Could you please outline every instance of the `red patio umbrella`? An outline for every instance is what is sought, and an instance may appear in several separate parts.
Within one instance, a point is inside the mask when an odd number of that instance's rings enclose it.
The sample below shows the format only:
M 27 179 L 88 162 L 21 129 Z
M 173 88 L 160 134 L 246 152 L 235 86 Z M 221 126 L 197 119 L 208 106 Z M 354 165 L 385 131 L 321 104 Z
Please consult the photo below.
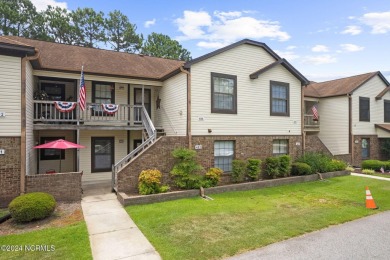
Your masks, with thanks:
M 85 146 L 84 146 L 67 141 L 62 139 L 59 139 L 57 140 L 43 144 L 34 147 L 32 148 L 39 149 L 58 149 L 62 150 L 76 148 L 85 148 Z M 60 168 L 59 172 L 61 172 L 61 163 L 62 159 L 60 154 Z

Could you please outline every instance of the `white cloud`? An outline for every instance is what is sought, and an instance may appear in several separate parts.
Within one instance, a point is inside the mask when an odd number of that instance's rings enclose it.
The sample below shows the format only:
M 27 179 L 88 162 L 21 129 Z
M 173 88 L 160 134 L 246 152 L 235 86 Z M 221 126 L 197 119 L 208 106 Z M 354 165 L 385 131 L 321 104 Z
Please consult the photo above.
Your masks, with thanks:
M 31 1 L 34 5 L 36 7 L 37 11 L 41 11 L 46 10 L 48 5 L 50 5 L 54 7 L 59 7 L 67 9 L 67 2 L 61 2 L 53 0 L 31 0 Z
M 355 52 L 364 50 L 364 47 L 353 44 L 340 44 L 341 48 L 345 51 L 350 52 Z
M 279 56 L 288 60 L 293 60 L 298 58 L 301 57 L 292 51 L 283 51 L 275 50 L 275 51 Z
M 200 47 L 210 49 L 216 49 L 221 48 L 227 45 L 223 44 L 225 43 L 217 42 L 211 42 L 201 41 L 197 43 L 197 46 Z
M 248 12 L 233 11 L 227 12 L 215 11 L 211 16 L 208 12 L 202 11 L 197 12 L 193 11 L 184 11 L 183 17 L 176 19 L 175 22 L 178 27 L 178 29 L 183 35 L 176 37 L 176 39 L 180 41 L 189 40 L 201 40 L 197 45 L 200 47 L 209 48 L 222 47 L 241 39 L 246 38 L 256 39 L 267 38 L 276 39 L 280 41 L 287 41 L 291 36 L 286 32 L 282 31 L 279 23 L 274 21 L 260 20 L 247 16 Z
M 297 46 L 291 45 L 287 47 L 286 50 L 293 50 L 297 48 Z
M 144 27 L 147 28 L 151 27 L 151 26 L 155 25 L 156 21 L 156 19 L 151 19 L 153 20 L 149 20 L 144 23 Z
M 327 46 L 323 45 L 316 45 L 310 49 L 314 52 L 329 52 L 329 48 Z
M 384 34 L 390 32 L 390 12 L 384 12 L 380 13 L 367 13 L 363 15 L 360 19 L 363 23 L 371 27 L 372 28 L 371 33 L 374 34 Z
M 208 27 L 212 25 L 212 19 L 210 15 L 206 12 L 202 11 L 198 12 L 188 11 L 184 11 L 184 17 L 176 19 L 175 22 L 178 26 L 178 30 L 185 35 L 177 37 L 178 40 L 202 39 L 204 39 L 206 34 L 203 27 Z
M 359 26 L 347 26 L 345 30 L 341 32 L 341 34 L 345 34 L 356 35 L 360 34 L 362 31 L 361 27 Z
M 325 55 L 311 56 L 306 56 L 303 60 L 304 64 L 305 63 L 317 65 L 324 64 L 336 63 L 338 59 L 333 56 L 328 54 Z

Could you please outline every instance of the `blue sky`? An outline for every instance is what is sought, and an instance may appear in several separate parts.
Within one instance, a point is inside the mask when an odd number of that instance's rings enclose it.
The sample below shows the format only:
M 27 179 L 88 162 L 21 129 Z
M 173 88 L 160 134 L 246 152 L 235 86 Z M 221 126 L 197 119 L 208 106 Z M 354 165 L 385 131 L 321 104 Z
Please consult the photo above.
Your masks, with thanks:
M 127 15 L 132 23 L 137 24 L 137 33 L 142 33 L 145 37 L 152 32 L 163 33 L 178 41 L 191 52 L 193 58 L 197 57 L 242 39 L 247 38 L 265 43 L 282 57 L 286 59 L 310 80 L 320 81 L 380 70 L 390 81 L 390 2 L 386 0 L 332 0 L 320 1 L 296 0 L 292 1 L 282 0 L 248 0 L 234 1 L 230 0 L 220 1 L 215 0 L 179 1 L 148 0 L 140 1 L 125 1 L 113 0 L 109 1 L 91 0 L 80 1 L 72 0 L 31 0 L 40 10 L 49 4 L 61 6 L 73 10 L 79 7 L 91 7 L 98 11 L 108 12 L 117 9 Z

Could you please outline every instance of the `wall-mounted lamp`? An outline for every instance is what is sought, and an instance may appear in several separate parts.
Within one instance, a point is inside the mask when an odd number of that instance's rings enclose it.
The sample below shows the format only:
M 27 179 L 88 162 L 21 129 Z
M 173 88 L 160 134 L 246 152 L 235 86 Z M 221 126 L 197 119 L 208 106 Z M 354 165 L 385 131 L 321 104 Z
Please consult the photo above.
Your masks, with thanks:
M 212 133 L 212 129 L 208 129 L 208 133 Z

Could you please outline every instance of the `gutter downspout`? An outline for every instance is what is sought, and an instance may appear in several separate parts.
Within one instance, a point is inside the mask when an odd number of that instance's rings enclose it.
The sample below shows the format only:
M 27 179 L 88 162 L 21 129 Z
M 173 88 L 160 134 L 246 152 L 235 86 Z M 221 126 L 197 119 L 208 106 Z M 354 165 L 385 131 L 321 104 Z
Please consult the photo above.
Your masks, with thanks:
M 354 161 L 353 163 L 354 157 L 354 147 L 353 142 L 352 125 L 352 97 L 350 92 L 349 94 L 347 94 L 348 99 L 348 103 L 349 123 L 349 152 L 351 156 L 351 164 L 354 165 Z
M 306 133 L 304 127 L 304 115 L 305 111 L 304 94 L 304 89 L 302 89 L 306 87 L 307 86 L 303 86 L 303 88 L 301 88 L 301 124 L 302 142 L 302 155 L 305 155 L 306 135 Z
M 180 71 L 186 74 L 187 74 L 187 134 L 186 132 L 188 139 L 188 148 L 191 149 L 192 147 L 192 143 L 191 124 L 191 73 L 188 71 L 183 69 L 183 67 L 180 67 Z
M 35 49 L 35 56 L 27 56 L 22 58 L 21 63 L 21 152 L 20 150 L 21 155 L 21 159 L 20 180 L 20 194 L 25 194 L 26 163 L 27 159 L 26 142 L 26 63 L 29 61 L 39 59 L 40 53 L 38 49 Z

